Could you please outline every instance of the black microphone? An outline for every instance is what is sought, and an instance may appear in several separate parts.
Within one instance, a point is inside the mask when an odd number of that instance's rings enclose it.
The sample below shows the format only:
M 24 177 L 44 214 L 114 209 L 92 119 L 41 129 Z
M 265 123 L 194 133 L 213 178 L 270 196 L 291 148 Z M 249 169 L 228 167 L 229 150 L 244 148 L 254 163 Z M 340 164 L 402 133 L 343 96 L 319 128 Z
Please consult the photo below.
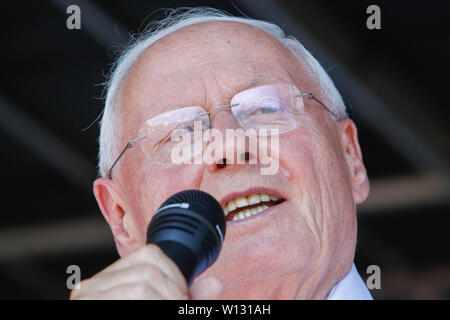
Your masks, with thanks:
M 166 255 L 174 261 L 181 271 L 189 286 L 195 277 L 202 273 L 216 261 L 221 250 L 226 231 L 226 222 L 224 212 L 217 200 L 207 193 L 197 190 L 186 190 L 173 195 L 165 201 L 155 213 L 149 225 L 147 232 L 147 242 L 158 245 Z

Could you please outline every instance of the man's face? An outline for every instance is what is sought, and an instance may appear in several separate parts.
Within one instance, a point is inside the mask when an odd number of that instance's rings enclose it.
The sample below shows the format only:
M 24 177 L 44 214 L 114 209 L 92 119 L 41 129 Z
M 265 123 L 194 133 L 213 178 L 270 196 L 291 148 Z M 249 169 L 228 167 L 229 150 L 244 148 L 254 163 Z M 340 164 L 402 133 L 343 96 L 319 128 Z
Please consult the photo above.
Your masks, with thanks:
M 261 175 L 258 165 L 240 164 L 215 165 L 191 164 L 172 166 L 158 166 L 149 161 L 139 148 L 132 148 L 122 157 L 118 166 L 114 168 L 113 178 L 108 184 L 115 203 L 123 213 L 122 226 L 113 231 L 120 254 L 125 255 L 146 244 L 146 230 L 154 212 L 171 195 L 184 189 L 200 189 L 212 195 L 224 205 L 224 200 L 256 193 L 263 193 L 282 198 L 283 202 L 249 218 L 227 223 L 226 237 L 222 251 L 216 263 L 202 275 L 214 274 L 230 288 L 244 288 L 256 283 L 281 283 L 284 278 L 287 284 L 280 286 L 280 290 L 297 285 L 288 279 L 295 278 L 298 286 L 305 281 L 336 281 L 323 276 L 330 267 L 337 269 L 335 277 L 342 277 L 349 268 L 353 260 L 356 238 L 355 203 L 363 201 L 367 194 L 367 189 L 362 191 L 354 177 L 359 148 L 351 120 L 337 121 L 315 101 L 305 99 L 304 121 L 295 129 L 279 136 L 279 171 L 273 175 Z M 244 90 L 267 83 L 288 83 L 296 85 L 303 92 L 311 92 L 327 105 L 332 104 L 320 91 L 305 66 L 275 39 L 264 32 L 244 24 L 225 22 L 209 22 L 183 28 L 161 39 L 149 47 L 139 58 L 127 75 L 118 94 L 119 147 L 138 136 L 138 130 L 144 121 L 165 112 L 185 106 L 202 106 L 208 111 L 215 107 L 229 104 L 231 97 Z M 211 114 L 212 127 L 220 130 L 240 128 L 228 108 Z M 235 291 L 233 298 L 239 298 Z

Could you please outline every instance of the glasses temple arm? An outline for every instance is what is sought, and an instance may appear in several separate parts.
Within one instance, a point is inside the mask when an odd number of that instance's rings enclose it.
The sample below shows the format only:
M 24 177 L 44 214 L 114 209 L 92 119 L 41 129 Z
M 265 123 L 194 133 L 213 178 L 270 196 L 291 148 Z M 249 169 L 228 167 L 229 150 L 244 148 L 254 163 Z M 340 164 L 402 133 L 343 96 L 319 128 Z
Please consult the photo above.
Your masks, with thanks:
M 339 118 L 336 114 L 319 100 L 311 93 L 304 93 L 296 95 L 297 97 L 306 96 L 310 99 L 312 99 L 316 101 L 317 102 L 330 113 L 332 114 L 334 118 L 338 120 Z
M 127 144 L 123 150 L 121 152 L 108 171 L 108 178 L 111 179 L 111 176 L 112 170 L 117 163 L 126 151 L 127 150 L 130 148 L 132 148 L 134 143 L 145 138 L 146 138 L 146 136 L 142 136 L 127 142 Z

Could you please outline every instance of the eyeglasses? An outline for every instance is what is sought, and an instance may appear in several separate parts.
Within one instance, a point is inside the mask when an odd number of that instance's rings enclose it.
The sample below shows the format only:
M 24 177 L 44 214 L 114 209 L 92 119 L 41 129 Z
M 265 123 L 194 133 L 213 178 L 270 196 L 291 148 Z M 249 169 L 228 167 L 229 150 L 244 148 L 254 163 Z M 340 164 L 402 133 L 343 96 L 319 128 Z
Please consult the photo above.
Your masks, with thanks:
M 331 114 L 335 120 L 340 120 L 337 114 L 320 101 L 311 93 L 303 93 L 293 84 L 279 84 L 255 87 L 241 92 L 233 97 L 229 105 L 220 106 L 208 111 L 199 106 L 189 106 L 177 109 L 164 113 L 144 122 L 139 131 L 138 138 L 128 141 L 126 145 L 108 171 L 108 178 L 112 178 L 112 170 L 127 150 L 133 147 L 136 142 L 141 141 L 139 145 L 148 159 L 157 164 L 163 164 L 169 162 L 170 155 L 178 139 L 172 139 L 192 134 L 193 139 L 185 140 L 194 143 L 202 142 L 193 133 L 200 124 L 202 129 L 211 129 L 210 113 L 228 108 L 243 130 L 252 129 L 277 129 L 277 133 L 284 133 L 296 128 L 301 123 L 304 112 L 304 104 L 303 97 L 315 101 Z

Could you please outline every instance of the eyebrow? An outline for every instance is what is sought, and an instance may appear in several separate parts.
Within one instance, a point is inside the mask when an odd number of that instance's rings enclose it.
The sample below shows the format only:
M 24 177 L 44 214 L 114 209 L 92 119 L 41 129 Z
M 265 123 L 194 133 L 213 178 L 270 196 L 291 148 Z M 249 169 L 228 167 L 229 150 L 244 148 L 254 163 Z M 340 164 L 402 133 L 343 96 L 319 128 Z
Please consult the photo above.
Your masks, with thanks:
M 273 75 L 269 73 L 257 73 L 250 81 L 248 87 L 261 86 L 259 85 L 269 84 L 280 81 L 278 78 Z
M 225 96 L 226 100 L 229 101 L 237 94 L 248 89 L 259 86 L 277 83 L 286 82 L 270 73 L 261 72 L 255 74 L 248 82 L 240 83 L 237 85 L 230 87 L 232 88 L 231 93 Z M 170 109 L 164 108 L 166 112 L 189 106 L 187 104 L 179 103 L 171 104 L 167 106 Z
M 240 83 L 236 85 L 231 87 L 232 90 L 231 90 L 230 94 L 226 95 L 226 100 L 230 100 L 237 94 L 243 91 L 256 87 L 264 85 L 272 84 L 277 83 L 284 82 L 286 81 L 282 80 L 278 77 L 277 77 L 270 73 L 260 72 L 261 73 L 256 73 L 248 82 Z

